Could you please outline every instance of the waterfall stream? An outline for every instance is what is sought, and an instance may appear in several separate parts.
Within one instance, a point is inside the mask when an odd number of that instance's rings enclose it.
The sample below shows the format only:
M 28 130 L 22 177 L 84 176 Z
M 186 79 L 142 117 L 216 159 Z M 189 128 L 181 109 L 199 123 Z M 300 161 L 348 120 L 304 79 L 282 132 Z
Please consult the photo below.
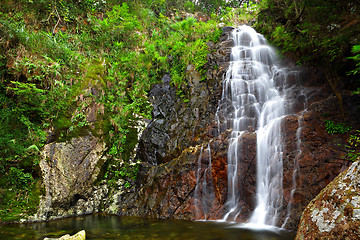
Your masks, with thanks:
M 227 212 L 222 220 L 229 221 L 235 221 L 241 212 L 242 208 L 238 201 L 243 197 L 238 190 L 242 188 L 238 172 L 242 162 L 241 140 L 245 132 L 255 131 L 257 140 L 256 145 L 257 172 L 256 185 L 256 206 L 248 222 L 258 225 L 269 225 L 276 226 L 279 214 L 283 207 L 283 170 L 284 147 L 282 129 L 282 119 L 292 112 L 293 101 L 288 97 L 291 93 L 293 87 L 288 82 L 289 74 L 296 75 L 296 71 L 291 73 L 278 65 L 275 52 L 266 42 L 265 38 L 249 26 L 242 26 L 230 33 L 234 43 L 231 54 L 230 64 L 223 81 L 223 92 L 216 115 L 220 133 L 231 129 L 231 139 L 229 140 L 227 172 L 228 176 L 228 196 L 226 204 Z
M 298 116 L 298 128 L 296 132 L 296 149 L 297 153 L 294 159 L 293 163 L 294 167 L 292 179 L 292 190 L 291 190 L 289 202 L 287 208 L 287 212 L 284 223 L 283 222 L 282 227 L 285 227 L 289 220 L 291 216 L 292 201 L 294 198 L 294 194 L 296 190 L 297 186 L 296 179 L 298 175 L 300 170 L 299 163 L 299 159 L 302 153 L 301 146 L 302 142 L 301 141 L 302 122 L 304 111 Z
M 212 172 L 211 151 L 209 144 L 205 150 L 204 150 L 202 145 L 200 155 L 197 162 L 198 168 L 196 174 L 196 179 L 197 183 L 194 194 L 195 198 L 195 202 L 196 218 L 200 220 L 208 220 L 208 215 L 212 206 L 214 199 L 214 192 L 212 188 Z M 204 169 L 201 165 L 205 162 L 202 162 L 203 156 L 206 160 Z

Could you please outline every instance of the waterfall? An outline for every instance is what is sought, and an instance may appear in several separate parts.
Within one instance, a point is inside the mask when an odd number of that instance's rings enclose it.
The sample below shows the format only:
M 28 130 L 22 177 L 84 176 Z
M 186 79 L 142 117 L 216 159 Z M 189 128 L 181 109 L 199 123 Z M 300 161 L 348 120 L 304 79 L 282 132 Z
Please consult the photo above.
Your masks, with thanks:
M 294 167 L 292 179 L 292 189 L 290 195 L 290 197 L 287 208 L 287 212 L 285 220 L 283 224 L 282 223 L 282 227 L 285 227 L 288 222 L 290 218 L 292 205 L 292 200 L 293 200 L 297 185 L 296 180 L 297 177 L 300 169 L 298 161 L 302 153 L 301 146 L 301 137 L 302 125 L 303 111 L 299 117 L 298 115 L 298 127 L 296 133 L 296 149 L 297 153 L 294 159 L 293 163 Z
M 207 147 L 204 151 L 201 145 L 201 149 L 197 164 L 198 164 L 196 175 L 196 184 L 194 196 L 195 198 L 195 202 L 196 218 L 199 219 L 204 218 L 201 220 L 207 220 L 215 197 L 214 195 L 212 174 L 211 151 L 209 143 Z M 204 167 L 202 166 L 203 162 L 205 165 Z
M 292 112 L 293 101 L 288 99 L 289 94 L 293 91 L 293 86 L 289 85 L 287 81 L 289 73 L 278 65 L 275 52 L 266 42 L 265 38 L 249 26 L 242 26 L 230 33 L 234 43 L 231 54 L 229 67 L 224 78 L 222 96 L 217 110 L 216 117 L 220 133 L 231 129 L 231 137 L 229 141 L 227 175 L 228 173 L 228 196 L 226 204 L 226 213 L 223 220 L 235 222 L 242 209 L 239 200 L 243 197 L 238 190 L 242 188 L 238 173 L 242 155 L 241 139 L 246 131 L 255 130 L 257 140 L 256 153 L 257 163 L 256 206 L 249 220 L 250 223 L 261 225 L 276 225 L 280 211 L 283 206 L 283 157 L 284 149 L 282 123 L 283 118 Z
M 304 109 L 297 117 L 298 117 L 298 127 L 296 133 L 296 154 L 293 161 L 293 166 L 292 185 L 292 189 L 290 193 L 290 196 L 289 201 L 287 207 L 287 211 L 285 219 L 282 225 L 283 229 L 289 221 L 291 216 L 292 202 L 293 201 L 295 192 L 297 188 L 297 177 L 299 176 L 300 172 L 299 161 L 300 157 L 302 154 L 301 146 L 302 146 L 301 136 L 303 125 L 303 116 L 306 111 L 308 103 L 307 102 L 306 94 L 303 93 L 300 95 L 304 96 L 305 101 L 303 105 Z
M 201 160 L 203 152 L 203 146 L 201 146 L 200 153 L 197 164 L 196 179 L 196 184 L 194 196 L 195 201 L 194 206 L 195 204 L 196 219 L 200 219 L 201 215 L 201 202 L 202 202 L 200 198 L 200 188 L 201 182 L 200 184 L 201 168 Z

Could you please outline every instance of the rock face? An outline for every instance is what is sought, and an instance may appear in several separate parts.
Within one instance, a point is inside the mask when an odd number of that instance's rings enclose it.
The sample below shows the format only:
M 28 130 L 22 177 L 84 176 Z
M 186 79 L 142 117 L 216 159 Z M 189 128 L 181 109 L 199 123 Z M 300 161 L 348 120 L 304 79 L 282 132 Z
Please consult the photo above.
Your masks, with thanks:
M 114 193 L 111 204 L 106 207 L 106 212 L 122 215 L 131 215 L 149 217 L 191 219 L 222 219 L 227 212 L 226 200 L 228 199 L 227 156 L 229 131 L 219 135 L 215 119 L 215 114 L 222 89 L 221 83 L 229 62 L 232 43 L 227 37 L 233 28 L 225 28 L 219 44 L 208 44 L 213 53 L 208 56 L 207 80 L 198 82 L 192 68 L 188 67 L 189 86 L 191 94 L 188 103 L 183 103 L 169 84 L 169 76 L 165 76 L 162 83 L 155 86 L 149 94 L 154 107 L 153 118 L 145 130 L 140 140 L 136 157 L 142 161 L 137 184 L 132 191 Z M 294 108 L 300 111 L 284 119 L 283 126 L 285 137 L 283 172 L 283 186 L 284 200 L 280 210 L 282 214 L 279 218 L 278 225 L 296 231 L 303 210 L 310 201 L 333 179 L 348 166 L 349 162 L 342 159 L 345 154 L 342 146 L 346 143 L 347 135 L 330 135 L 326 132 L 324 120 L 336 120 L 341 118 L 336 97 L 329 97 L 329 89 L 323 86 L 323 74 L 311 69 L 300 75 L 300 80 L 292 79 L 294 83 L 299 82 L 303 85 L 305 94 L 299 92 Z M 256 133 L 249 129 L 241 142 L 243 158 L 238 171 L 241 186 L 238 199 L 241 212 L 236 220 L 242 222 L 247 221 L 254 208 L 256 181 Z M 351 115 L 356 113 L 353 107 L 343 107 Z M 301 112 L 306 102 L 308 111 Z
M 320 193 L 306 208 L 302 216 L 296 239 L 360 239 L 360 162 L 356 161 L 346 170 L 337 177 L 327 186 Z
M 350 162 L 344 159 L 346 153 L 344 147 L 348 134 L 337 134 L 331 135 L 326 132 L 324 121 L 328 119 L 334 120 L 341 119 L 340 111 L 335 97 L 331 96 L 323 100 L 314 102 L 304 113 L 296 115 L 288 116 L 284 121 L 285 140 L 286 144 L 284 153 L 286 157 L 283 166 L 284 207 L 290 208 L 290 212 L 285 210 L 289 216 L 284 216 L 285 223 L 281 223 L 285 228 L 296 230 L 299 223 L 302 212 L 307 204 L 333 179 L 348 167 Z M 348 113 L 352 114 L 351 108 L 345 108 Z M 297 137 L 297 133 L 300 138 L 300 143 Z
M 150 100 L 153 105 L 153 118 L 144 131 L 139 142 L 136 158 L 141 160 L 141 167 L 135 192 L 119 192 L 114 194 L 113 203 L 107 208 L 106 212 L 124 215 L 131 215 L 151 217 L 191 219 L 203 218 L 206 212 L 207 218 L 218 219 L 223 213 L 223 206 L 227 194 L 226 190 L 227 182 L 226 170 L 227 138 L 223 136 L 218 136 L 217 127 L 214 121 L 217 106 L 217 102 L 221 95 L 221 86 L 222 76 L 227 68 L 230 55 L 230 48 L 229 43 L 225 41 L 232 28 L 226 28 L 219 44 L 207 43 L 213 53 L 208 55 L 207 80 L 202 81 L 198 78 L 199 74 L 189 65 L 187 72 L 190 93 L 188 101 L 184 101 L 175 94 L 176 90 L 170 84 L 170 76 L 165 75 L 161 84 L 155 85 L 149 94 Z M 201 206 L 194 203 L 201 200 L 201 195 L 196 201 L 194 197 L 197 179 L 201 181 L 205 178 L 210 179 L 206 174 L 211 174 L 213 180 L 206 183 L 214 196 L 212 206 Z M 212 171 L 206 171 L 210 158 L 212 162 Z M 200 160 L 201 170 L 197 171 Z M 210 151 L 204 151 L 209 145 Z M 205 213 L 201 208 L 207 209 Z M 203 189 L 197 189 L 198 193 Z
M 149 98 L 153 106 L 152 116 L 153 118 L 144 131 L 139 142 L 138 153 L 142 156 L 142 160 L 151 164 L 156 165 L 168 161 L 165 157 L 168 158 L 175 155 L 177 142 L 169 142 L 171 133 L 177 129 L 175 127 L 171 128 L 170 123 L 171 125 L 170 119 L 175 118 L 177 113 L 174 107 L 176 99 L 175 88 L 170 86 L 170 75 L 165 75 L 163 78 L 163 83 L 155 85 L 149 93 Z M 164 131 L 164 129 L 168 129 L 168 131 Z
M 105 194 L 106 190 L 99 187 L 94 187 L 94 182 L 97 178 L 101 167 L 105 160 L 103 153 L 105 149 L 105 144 L 96 137 L 93 136 L 89 133 L 88 135 L 71 139 L 69 142 L 56 142 L 45 145 L 43 152 L 44 157 L 40 162 L 40 166 L 42 173 L 46 193 L 41 200 L 40 208 L 34 220 L 47 220 L 48 217 L 53 218 L 94 212 L 100 204 L 101 195 Z M 90 203 L 83 204 L 91 199 Z M 92 194 L 97 191 L 97 195 Z M 93 196 L 89 200 L 89 195 Z M 95 201 L 97 196 L 97 202 Z

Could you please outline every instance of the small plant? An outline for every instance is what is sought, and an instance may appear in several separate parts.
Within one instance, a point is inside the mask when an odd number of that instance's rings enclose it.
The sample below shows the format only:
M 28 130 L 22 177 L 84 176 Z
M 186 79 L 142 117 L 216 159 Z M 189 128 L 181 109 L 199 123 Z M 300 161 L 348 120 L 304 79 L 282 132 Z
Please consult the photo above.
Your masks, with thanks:
M 351 93 L 356 94 L 360 94 L 360 88 L 357 88 L 357 90 L 355 90 Z
M 345 146 L 348 148 L 347 158 L 352 161 L 355 161 L 359 159 L 360 157 L 360 152 L 358 148 L 359 146 L 360 148 L 360 130 L 355 130 L 355 133 L 350 135 L 350 136 L 347 141 L 350 145 Z
M 353 59 L 356 63 L 356 68 L 349 73 L 350 74 L 351 74 L 355 75 L 360 73 L 360 45 L 354 45 L 352 49 L 352 53 L 357 55 L 350 57 L 349 58 L 349 59 Z
M 125 162 L 120 165 L 122 166 L 117 166 L 117 164 L 110 165 L 109 169 L 108 170 L 105 175 L 105 180 L 106 178 L 110 185 L 117 185 L 119 184 L 119 180 L 122 179 L 123 183 L 122 187 L 126 188 L 130 188 L 134 183 L 135 179 L 136 180 L 139 169 L 139 164 L 137 163 L 131 163 Z
M 345 123 L 334 123 L 334 122 L 329 120 L 325 120 L 325 124 L 326 130 L 330 135 L 341 133 L 341 134 L 349 132 L 351 129 L 351 127 L 346 125 Z
M 20 189 L 25 189 L 32 184 L 34 180 L 31 174 L 29 173 L 25 173 L 23 169 L 20 169 L 15 167 L 11 167 L 9 172 L 8 175 L 9 183 L 13 186 L 15 186 Z

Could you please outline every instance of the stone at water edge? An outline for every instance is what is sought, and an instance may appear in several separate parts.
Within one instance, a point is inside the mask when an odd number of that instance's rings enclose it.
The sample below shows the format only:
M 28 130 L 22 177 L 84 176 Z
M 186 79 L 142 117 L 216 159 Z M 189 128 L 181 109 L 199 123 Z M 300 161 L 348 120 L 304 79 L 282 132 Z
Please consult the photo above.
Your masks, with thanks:
M 46 192 L 45 196 L 41 196 L 39 207 L 37 214 L 29 220 L 46 220 L 75 215 L 88 214 L 99 211 L 100 201 L 98 196 L 94 194 L 96 192 L 102 195 L 99 191 L 103 192 L 100 188 L 95 190 L 94 182 L 96 181 L 101 170 L 102 165 L 107 161 L 105 156 L 106 146 L 102 139 L 94 136 L 89 132 L 87 135 L 74 138 L 66 142 L 53 142 L 45 145 L 42 152 L 43 156 L 39 164 L 42 173 L 43 183 Z
M 86 234 L 85 230 L 82 230 L 75 234 L 76 235 L 71 236 L 68 234 L 65 235 L 59 238 L 44 238 L 44 240 L 56 240 L 54 239 L 59 240 L 85 240 L 86 238 Z
M 357 161 L 350 166 L 347 170 L 342 173 L 323 189 L 316 198 L 312 200 L 303 213 L 297 234 L 296 240 L 311 239 L 360 239 L 360 161 Z

